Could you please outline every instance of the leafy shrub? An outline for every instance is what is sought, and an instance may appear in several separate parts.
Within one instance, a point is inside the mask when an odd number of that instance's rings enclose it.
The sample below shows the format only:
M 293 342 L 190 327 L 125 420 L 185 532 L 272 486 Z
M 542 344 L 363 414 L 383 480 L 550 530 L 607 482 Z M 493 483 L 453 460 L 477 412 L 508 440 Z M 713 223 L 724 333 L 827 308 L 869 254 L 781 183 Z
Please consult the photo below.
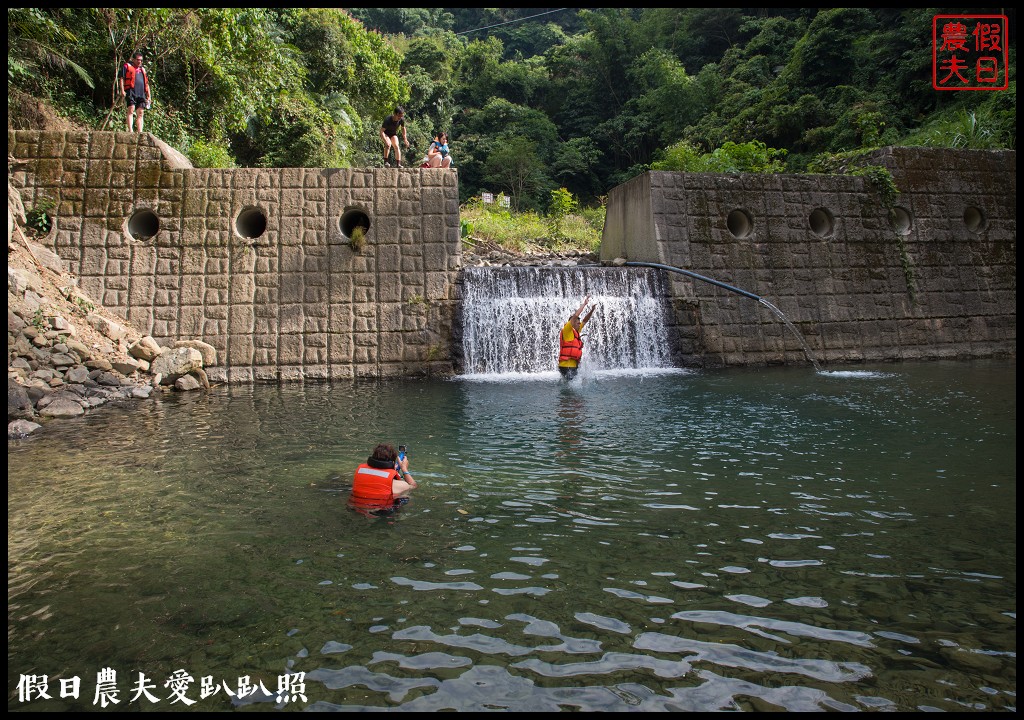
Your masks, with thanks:
M 361 226 L 356 226 L 351 233 L 350 243 L 352 250 L 358 253 L 362 252 L 366 245 L 365 229 Z
M 197 139 L 190 147 L 187 154 L 189 159 L 196 168 L 230 168 L 235 167 L 234 159 L 227 147 L 214 141 L 209 142 Z
M 560 222 L 560 236 L 556 239 L 551 232 L 551 217 L 543 217 L 532 211 L 518 212 L 512 211 L 497 204 L 483 204 L 479 197 L 473 197 L 461 209 L 461 225 L 469 228 L 474 243 L 493 243 L 510 252 L 525 253 L 555 250 L 562 251 L 572 249 L 594 252 L 599 248 L 603 228 L 605 211 L 603 207 L 582 209 L 562 215 Z
M 51 198 L 43 196 L 38 201 L 34 207 L 26 212 L 26 223 L 29 228 L 40 235 L 48 235 L 53 226 L 53 221 L 50 214 L 56 206 L 56 202 Z
M 563 187 L 551 192 L 551 200 L 548 213 L 550 234 L 553 242 L 557 243 L 566 240 L 563 225 L 567 216 L 576 210 L 578 203 L 573 194 Z
M 729 141 L 710 153 L 704 153 L 695 145 L 685 140 L 669 147 L 664 153 L 664 159 L 653 163 L 651 167 L 655 170 L 718 173 L 734 173 L 738 172 L 759 173 L 779 173 L 785 170 L 783 159 L 788 152 L 784 149 L 769 148 L 761 141 L 750 141 L 740 144 Z

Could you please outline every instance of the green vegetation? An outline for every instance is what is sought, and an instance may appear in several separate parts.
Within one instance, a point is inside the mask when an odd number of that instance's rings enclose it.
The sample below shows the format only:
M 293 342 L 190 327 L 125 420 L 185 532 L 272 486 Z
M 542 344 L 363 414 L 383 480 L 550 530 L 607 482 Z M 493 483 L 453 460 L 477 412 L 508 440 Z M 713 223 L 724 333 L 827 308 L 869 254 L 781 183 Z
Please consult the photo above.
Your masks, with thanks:
M 31 321 L 31 323 L 37 331 L 42 332 L 48 328 L 49 324 L 43 312 L 43 308 L 37 308 L 34 312 Z
M 473 198 L 460 209 L 464 231 L 463 239 L 467 249 L 472 250 L 479 246 L 497 246 L 514 253 L 576 251 L 595 252 L 599 249 L 605 214 L 604 207 L 580 208 L 577 200 L 563 189 L 552 193 L 559 206 L 545 216 L 531 210 L 515 211 L 502 206 L 500 194 L 493 203 L 484 204 L 480 197 Z
M 42 236 L 48 235 L 53 225 L 53 221 L 50 215 L 54 209 L 56 205 L 55 201 L 51 198 L 44 196 L 39 199 L 34 207 L 30 209 L 26 212 L 26 223 L 27 227 L 39 235 Z
M 689 141 L 682 141 L 669 147 L 664 154 L 664 159 L 652 163 L 651 168 L 657 170 L 715 173 L 779 173 L 785 170 L 783 159 L 788 152 L 766 147 L 763 142 L 754 141 L 738 144 L 728 141 L 720 148 L 708 153 L 702 153 L 698 147 Z
M 82 297 L 76 297 L 72 300 L 83 316 L 88 314 L 96 310 L 96 308 L 94 304 L 88 300 Z
M 125 8 L 13 8 L 8 10 L 8 127 L 39 128 L 57 116 L 80 127 L 115 130 L 124 127 L 124 107 L 116 88 L 116 71 L 136 48 L 145 52 L 155 97 L 145 126 L 203 167 L 339 167 L 380 165 L 379 122 L 396 104 L 405 107 L 413 165 L 438 129 L 449 133 L 463 204 L 487 191 L 504 193 L 512 200 L 506 216 L 539 224 L 530 238 L 552 246 L 571 242 L 592 223 L 573 224 L 578 215 L 551 204 L 552 193 L 564 189 L 583 208 L 597 208 L 609 189 L 650 168 L 719 172 L 822 172 L 822 158 L 861 154 L 886 144 L 965 148 L 1016 148 L 1016 82 L 1000 92 L 937 92 L 932 86 L 932 8 L 629 8 L 563 9 L 542 14 L 533 8 Z M 488 209 L 464 234 L 476 238 L 504 219 Z M 1007 41 L 1011 79 L 1015 72 L 1015 10 L 1010 8 Z
M 364 228 L 361 226 L 357 226 L 351 231 L 350 245 L 353 251 L 360 254 L 365 248 L 367 242 Z

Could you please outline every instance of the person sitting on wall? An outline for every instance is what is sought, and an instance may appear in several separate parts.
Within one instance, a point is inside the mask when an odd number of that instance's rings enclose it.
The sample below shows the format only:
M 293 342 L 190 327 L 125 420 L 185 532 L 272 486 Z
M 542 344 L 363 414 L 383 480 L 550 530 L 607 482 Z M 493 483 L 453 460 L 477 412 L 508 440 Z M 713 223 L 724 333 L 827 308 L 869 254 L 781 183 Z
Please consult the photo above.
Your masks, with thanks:
M 428 150 L 426 158 L 429 168 L 450 168 L 452 160 L 448 144 L 448 138 L 446 133 L 441 130 L 435 137 Z
M 354 509 L 372 514 L 387 513 L 404 502 L 418 485 L 409 471 L 409 461 L 406 454 L 400 460 L 393 446 L 385 444 L 378 444 L 366 462 L 358 466 L 354 475 L 353 485 L 348 504 Z

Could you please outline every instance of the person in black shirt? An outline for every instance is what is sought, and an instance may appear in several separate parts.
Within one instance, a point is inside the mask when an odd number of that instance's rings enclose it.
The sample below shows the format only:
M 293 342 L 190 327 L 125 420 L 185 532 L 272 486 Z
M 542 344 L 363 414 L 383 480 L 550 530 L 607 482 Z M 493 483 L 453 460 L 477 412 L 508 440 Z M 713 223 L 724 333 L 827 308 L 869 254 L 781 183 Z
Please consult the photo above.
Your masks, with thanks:
M 395 167 L 401 167 L 401 153 L 397 136 L 400 129 L 405 147 L 409 148 L 409 142 L 407 138 L 404 117 L 404 109 L 400 106 L 395 108 L 393 113 L 385 118 L 380 129 L 380 136 L 384 144 L 384 165 L 389 166 L 389 155 L 392 149 L 394 150 L 395 162 Z

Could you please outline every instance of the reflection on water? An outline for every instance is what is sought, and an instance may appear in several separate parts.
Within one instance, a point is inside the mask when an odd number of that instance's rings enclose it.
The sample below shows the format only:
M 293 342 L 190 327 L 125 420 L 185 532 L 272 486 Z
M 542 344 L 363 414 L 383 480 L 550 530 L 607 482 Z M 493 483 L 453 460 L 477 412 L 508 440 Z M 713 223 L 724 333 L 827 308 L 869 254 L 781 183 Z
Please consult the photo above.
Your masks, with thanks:
M 553 373 L 526 381 L 372 382 L 219 388 L 208 395 L 180 396 L 48 425 L 44 435 L 8 443 L 9 709 L 92 709 L 98 671 L 117 670 L 121 708 L 216 710 L 274 706 L 279 675 L 304 672 L 304 696 L 284 709 L 515 710 L 1015 710 L 1015 365 L 938 363 L 814 371 L 794 368 L 713 373 L 593 374 L 566 385 Z M 353 470 L 380 440 L 408 445 L 420 489 L 400 513 L 370 519 L 344 508 Z M 48 676 L 51 699 L 20 703 L 17 685 L 24 675 Z M 180 668 L 194 678 L 185 708 L 164 684 Z M 141 671 L 159 702 L 129 699 Z M 59 679 L 81 677 L 80 699 L 61 698 Z M 241 678 L 270 692 L 235 697 Z M 204 698 L 204 676 L 218 689 Z

